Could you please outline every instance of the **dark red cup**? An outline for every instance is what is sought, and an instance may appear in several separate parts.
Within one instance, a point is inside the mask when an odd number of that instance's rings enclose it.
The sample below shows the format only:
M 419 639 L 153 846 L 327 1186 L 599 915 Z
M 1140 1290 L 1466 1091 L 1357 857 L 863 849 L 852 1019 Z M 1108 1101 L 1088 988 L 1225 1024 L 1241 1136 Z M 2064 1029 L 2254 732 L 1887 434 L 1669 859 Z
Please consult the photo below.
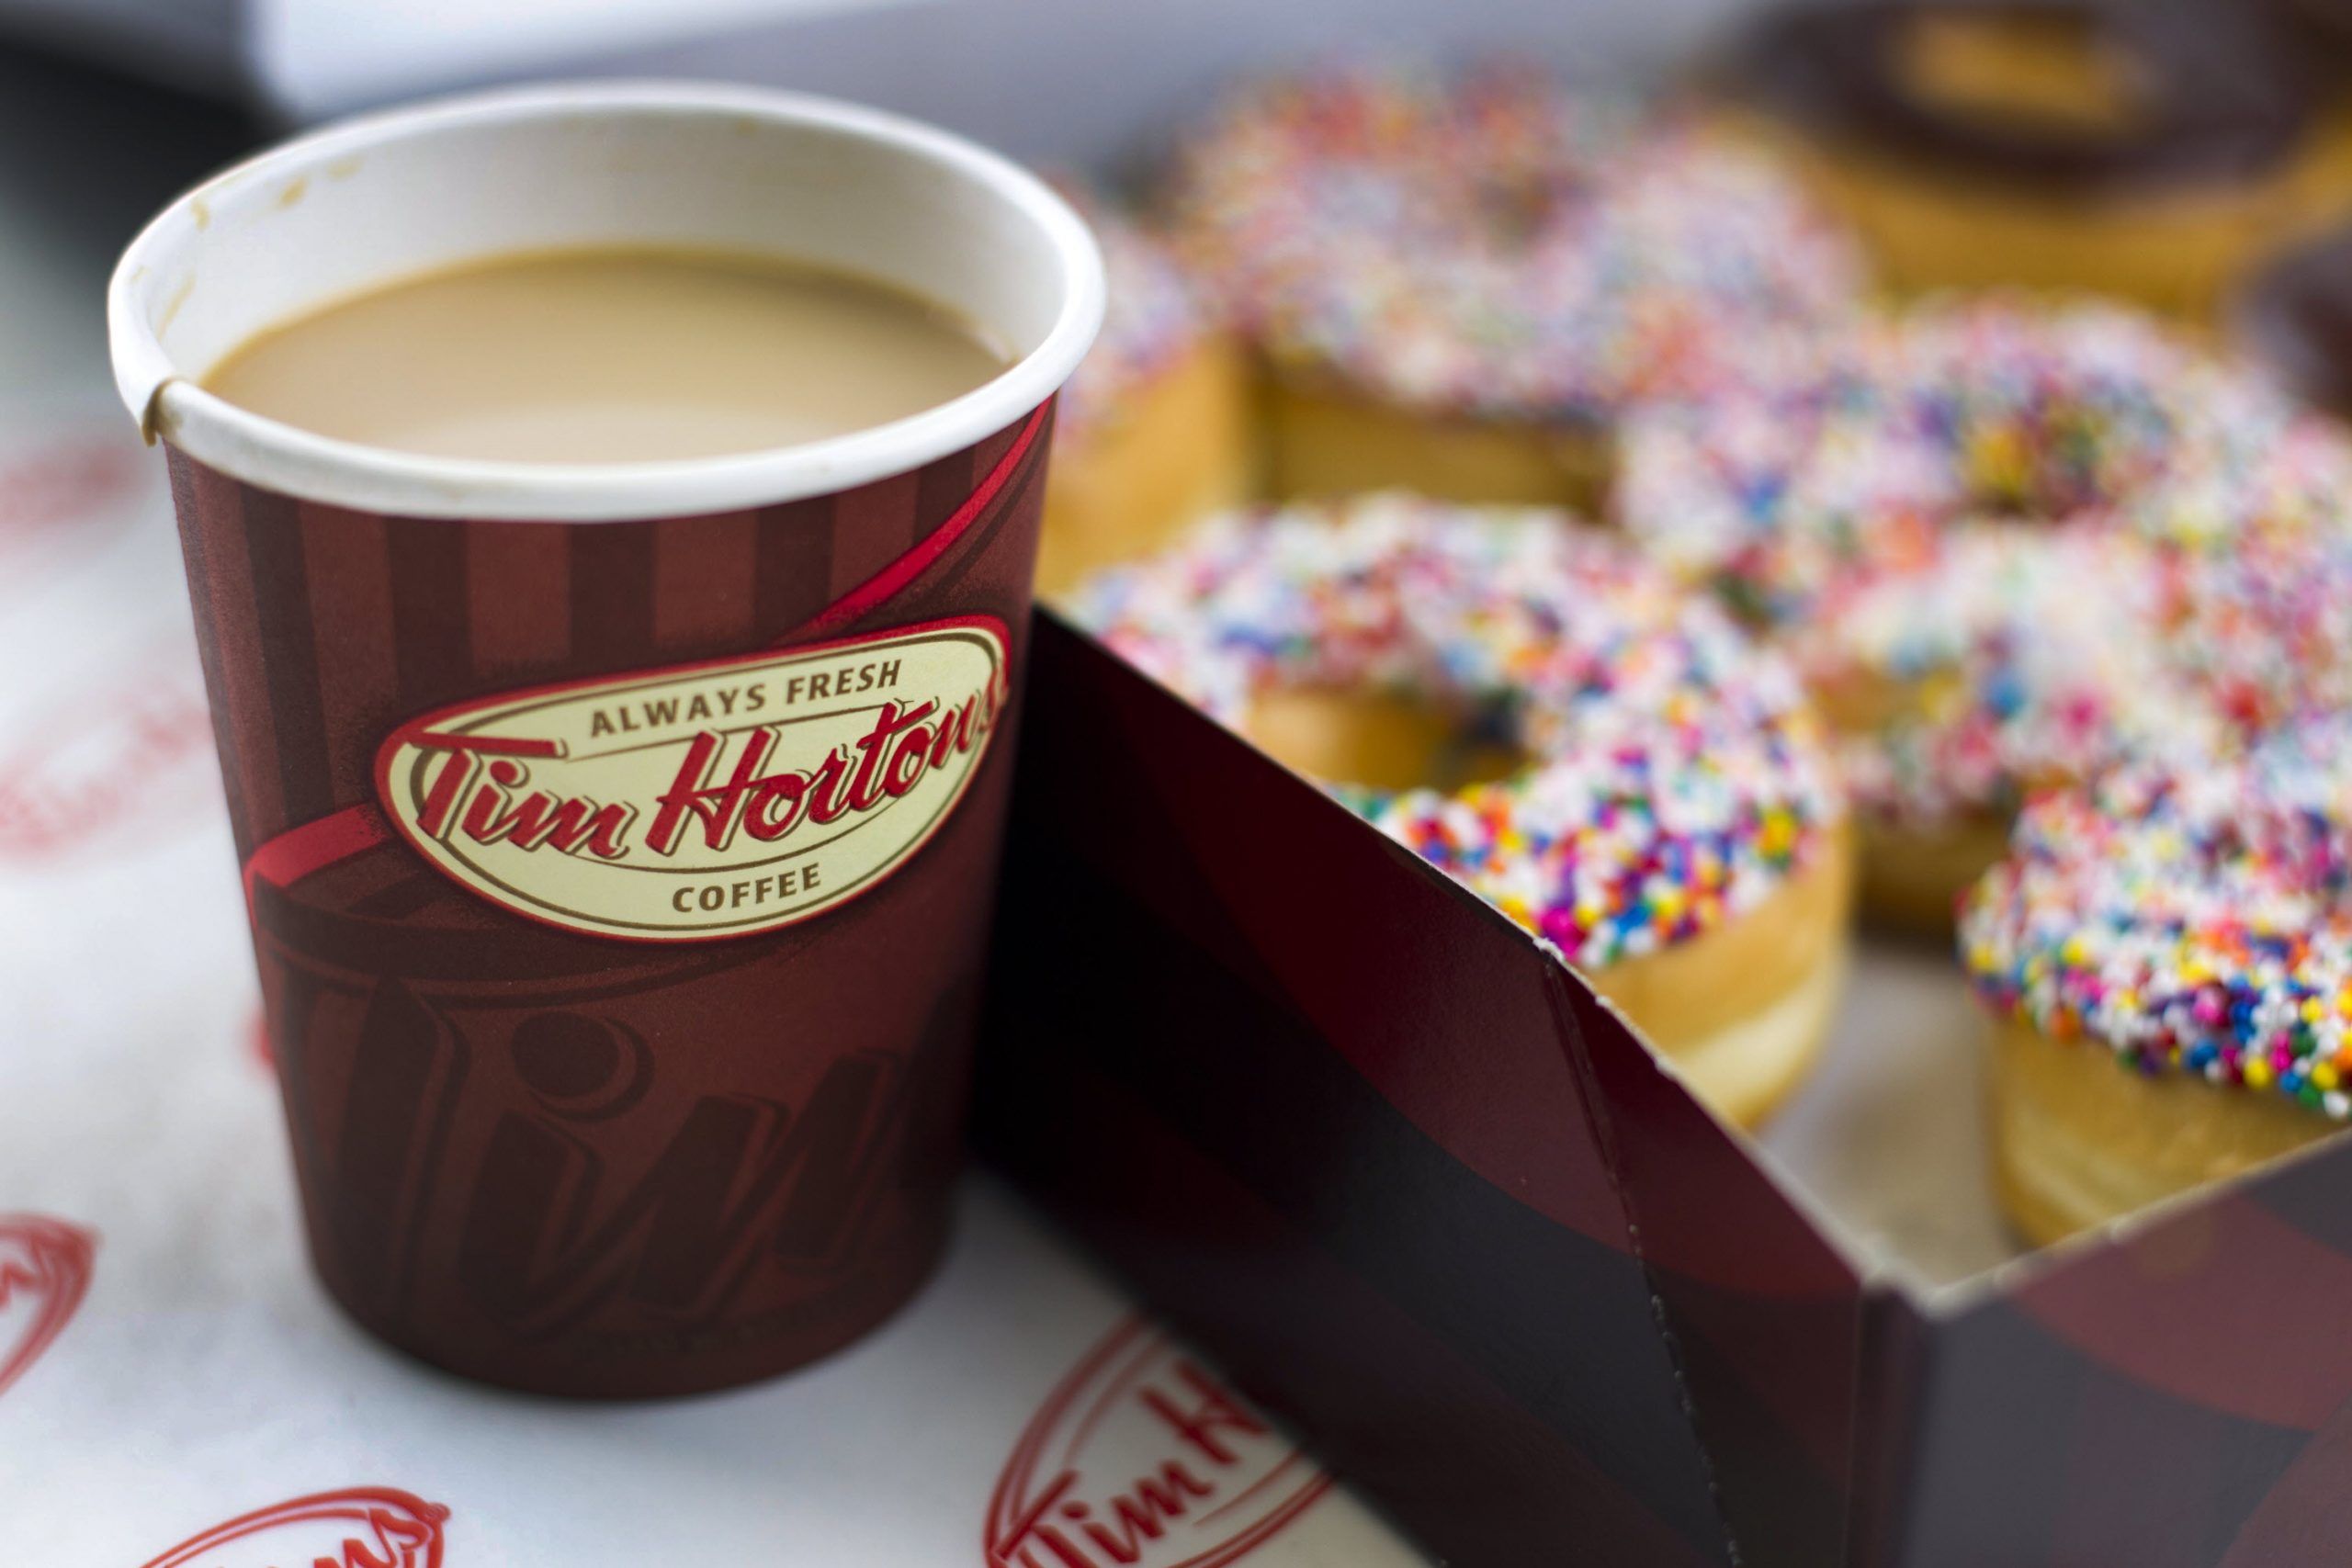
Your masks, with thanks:
M 182 197 L 127 253 L 108 301 L 118 376 L 128 403 L 165 446 L 313 1259 L 334 1297 L 384 1339 L 458 1373 L 549 1393 L 639 1397 L 718 1388 L 787 1371 L 866 1332 L 921 1284 L 944 1239 L 1007 791 L 1053 396 L 1101 316 L 1101 268 L 1082 225 L 1051 192 L 1009 163 L 923 126 L 823 101 L 736 89 L 613 85 L 503 93 L 360 121 L 293 142 Z M 322 439 L 225 405 L 193 379 L 250 333 L 339 294 L 447 263 L 557 243 L 755 247 L 892 281 L 970 315 L 1019 355 L 999 378 L 942 408 L 849 437 L 734 459 L 574 466 L 444 462 Z

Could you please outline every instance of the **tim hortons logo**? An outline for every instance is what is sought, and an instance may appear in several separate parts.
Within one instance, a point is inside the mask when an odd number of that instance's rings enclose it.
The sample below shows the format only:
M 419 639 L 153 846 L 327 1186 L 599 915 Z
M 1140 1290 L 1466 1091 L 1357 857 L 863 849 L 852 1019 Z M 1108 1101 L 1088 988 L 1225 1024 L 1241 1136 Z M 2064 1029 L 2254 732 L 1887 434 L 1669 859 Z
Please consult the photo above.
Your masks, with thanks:
M 653 1093 L 661 1058 L 627 1020 L 555 1006 L 525 1013 L 498 1041 L 487 1020 L 466 1026 L 402 982 L 387 979 L 361 995 L 324 994 L 280 1020 L 279 1051 L 303 1078 L 324 1060 L 311 1039 L 346 1042 L 348 1070 L 338 1094 L 340 1134 L 307 1152 L 318 1177 L 323 1253 L 345 1287 L 389 1315 L 406 1311 L 427 1215 L 448 1179 L 457 1208 L 456 1279 L 475 1304 L 521 1341 L 573 1338 L 612 1357 L 666 1352 L 709 1338 L 743 1342 L 792 1329 L 777 1301 L 806 1301 L 865 1264 L 894 1184 L 913 1177 L 907 1125 L 937 1089 L 937 1055 L 958 1041 L 972 998 L 968 985 L 944 991 L 912 1053 L 851 1048 L 831 1060 L 797 1101 L 729 1090 L 679 1098 Z M 452 1112 L 471 1073 L 507 1076 L 514 1089 L 470 1165 L 443 1171 Z M 692 1051 L 690 1035 L 671 1041 L 673 1051 Z
M 151 1560 L 144 1568 L 440 1568 L 443 1559 L 443 1528 L 450 1510 L 399 1490 L 368 1487 L 303 1496 L 229 1520 Z
M 578 1015 L 539 1015 L 516 1034 L 514 1054 L 549 1109 L 509 1111 L 499 1122 L 466 1205 L 458 1269 L 474 1300 L 524 1338 L 580 1331 L 615 1303 L 643 1323 L 639 1349 L 691 1341 L 698 1331 L 742 1338 L 757 1334 L 757 1316 L 721 1320 L 750 1278 L 763 1268 L 780 1268 L 815 1283 L 837 1277 L 858 1262 L 859 1225 L 897 1148 L 905 1085 L 899 1065 L 882 1053 L 853 1052 L 831 1064 L 799 1109 L 752 1095 L 702 1096 L 633 1181 L 605 1166 L 581 1135 L 581 1122 L 626 1113 L 650 1080 L 650 1057 L 641 1040 Z M 603 1343 L 617 1350 L 633 1343 L 627 1328 L 608 1330 Z M 574 1091 L 559 1111 L 551 1089 Z
M 1215 1376 L 1139 1318 L 1114 1330 L 1056 1388 L 1023 1434 L 991 1497 L 984 1543 L 986 1568 L 1219 1568 L 1246 1557 L 1317 1503 L 1332 1482 Z
M 820 915 L 876 886 L 913 857 L 957 806 L 983 759 L 1008 694 L 1008 647 L 1001 621 L 968 616 L 833 642 L 527 691 L 448 707 L 410 722 L 389 738 L 378 755 L 378 793 L 401 834 L 441 870 L 477 894 L 531 919 L 582 932 L 638 941 L 707 940 L 773 930 Z
M 0 1215 L 0 1393 L 5 1393 L 47 1348 L 73 1316 L 89 1285 L 96 1244 L 91 1233 L 53 1218 L 26 1214 Z

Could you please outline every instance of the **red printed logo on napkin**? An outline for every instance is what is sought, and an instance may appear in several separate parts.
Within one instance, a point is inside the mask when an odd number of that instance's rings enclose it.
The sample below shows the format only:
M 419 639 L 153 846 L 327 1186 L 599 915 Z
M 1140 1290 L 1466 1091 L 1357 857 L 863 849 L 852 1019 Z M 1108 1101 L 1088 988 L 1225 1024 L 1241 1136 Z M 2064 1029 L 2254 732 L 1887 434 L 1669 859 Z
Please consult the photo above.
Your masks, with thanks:
M 52 418 L 37 412 L 10 422 L 6 446 L 0 446 L 0 586 L 21 592 L 59 558 L 91 549 L 113 536 L 161 498 L 150 460 L 115 411 L 103 416 Z
M 1006 630 L 992 617 L 967 617 L 809 646 L 548 687 L 459 705 L 409 722 L 389 739 L 378 757 L 379 795 L 401 834 L 441 870 L 480 896 L 535 919 L 582 932 L 640 941 L 698 941 L 773 930 L 818 916 L 876 886 L 909 861 L 955 810 L 985 754 L 1008 691 Z
M 192 653 L 176 644 L 157 649 L 125 672 L 60 700 L 0 745 L 0 859 L 34 860 L 67 853 L 102 841 L 123 842 L 193 820 L 214 795 L 213 735 Z
M 0 1214 L 0 1393 L 5 1393 L 45 1350 L 70 1320 L 87 1290 L 96 1243 L 93 1234 L 60 1220 L 31 1214 Z
M 1022 1436 L 991 1497 L 985 1542 L 987 1568 L 1217 1568 L 1238 1562 L 1286 1527 L 1330 1490 L 1331 1481 L 1219 1381 L 1145 1321 L 1133 1320 L 1113 1332 L 1055 1389 Z
M 151 1560 L 143 1568 L 439 1568 L 443 1555 L 443 1525 L 450 1510 L 401 1491 L 385 1488 L 356 1488 L 301 1497 L 233 1518 Z

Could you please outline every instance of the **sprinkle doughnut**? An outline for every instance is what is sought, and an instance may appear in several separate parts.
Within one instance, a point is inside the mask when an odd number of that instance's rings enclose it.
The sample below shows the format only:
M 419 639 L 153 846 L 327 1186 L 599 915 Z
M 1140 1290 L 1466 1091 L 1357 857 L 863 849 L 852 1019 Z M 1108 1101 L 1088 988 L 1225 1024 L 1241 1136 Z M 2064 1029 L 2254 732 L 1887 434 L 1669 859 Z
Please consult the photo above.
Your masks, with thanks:
M 1754 1120 L 1795 1081 L 1816 1048 L 1841 976 L 1846 881 L 1842 804 L 1795 676 L 1704 597 L 1679 588 L 1622 543 L 1544 511 L 1470 509 L 1389 495 L 1220 519 L 1159 560 L 1097 578 L 1076 599 L 1077 614 L 1114 649 L 1215 716 L 1328 784 L 1340 800 L 1549 942 L 1635 1021 L 1727 1115 Z M 1421 703 L 1442 717 L 1402 769 L 1379 756 L 1382 700 Z M 1510 754 L 1513 765 L 1455 784 L 1427 784 L 1429 753 L 1463 742 Z
M 1498 67 L 1453 77 L 1404 70 L 1358 70 L 1273 82 L 1238 94 L 1177 152 L 1168 195 L 1176 230 L 1204 273 L 1221 285 L 1268 367 L 1273 486 L 1281 495 L 1339 494 L 1396 484 L 1466 501 L 1540 502 L 1591 499 L 1606 453 L 1598 437 L 1631 400 L 1705 386 L 1722 344 L 1743 333 L 1810 328 L 1854 310 L 1863 277 L 1853 250 L 1770 157 L 1677 114 L 1568 91 L 1538 71 Z
M 1064 182 L 1063 189 L 1088 217 L 1104 254 L 1107 291 L 1105 321 L 1093 347 L 1061 394 L 1057 407 L 1055 457 L 1048 477 L 1037 576 L 1039 592 L 1057 595 L 1101 566 L 1148 553 L 1198 517 L 1240 500 L 1252 487 L 1251 444 L 1246 432 L 1247 372 L 1216 303 L 1197 287 L 1167 243 L 1113 206 Z
M 2352 1114 L 2352 714 L 2339 713 L 2287 727 L 2236 759 L 2173 758 L 2140 762 L 2037 801 L 2021 815 L 2009 856 L 1972 890 L 1961 923 L 1961 954 L 1978 996 L 1996 1020 L 1996 1159 L 2002 1198 L 2021 1231 L 2048 1241 L 2247 1167 L 2339 1129 Z
M 2315 576 L 2352 490 L 2352 449 L 2266 381 L 2199 354 L 2135 313 L 2104 307 L 2044 308 L 1996 299 L 1943 303 L 1877 321 L 1794 354 L 1758 356 L 1702 403 L 1645 411 L 1629 423 L 1617 503 L 1624 525 L 1682 576 L 1714 584 L 1741 614 L 1781 637 L 1838 730 L 1865 840 L 1864 903 L 1879 918 L 1921 927 L 1948 926 L 1953 899 L 1999 853 L 2010 815 L 2030 788 L 2075 779 L 2138 753 L 2159 733 L 2216 743 L 2310 697 L 2313 674 L 2344 665 L 2322 649 L 2346 636 Z

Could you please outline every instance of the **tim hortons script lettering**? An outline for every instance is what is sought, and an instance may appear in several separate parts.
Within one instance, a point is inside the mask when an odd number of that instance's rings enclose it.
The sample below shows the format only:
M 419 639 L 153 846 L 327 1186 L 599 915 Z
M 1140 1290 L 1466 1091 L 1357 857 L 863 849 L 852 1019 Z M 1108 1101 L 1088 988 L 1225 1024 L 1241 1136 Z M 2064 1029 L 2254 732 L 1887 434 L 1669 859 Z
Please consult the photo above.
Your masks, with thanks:
M 644 1043 L 581 1015 L 549 1014 L 525 1021 L 514 1042 L 516 1066 L 541 1094 L 542 1110 L 507 1111 L 495 1126 L 467 1199 L 458 1269 L 476 1302 L 526 1338 L 561 1334 L 616 1305 L 634 1321 L 704 1327 L 717 1321 L 749 1276 L 765 1265 L 820 1277 L 844 1272 L 854 1260 L 854 1222 L 894 1142 L 902 1066 L 879 1052 L 851 1052 L 831 1063 L 800 1107 L 737 1093 L 696 1097 L 650 1155 L 625 1173 L 612 1168 L 593 1139 L 600 1122 L 632 1113 L 649 1071 Z M 609 1065 L 609 1082 L 584 1086 L 577 1079 L 582 1060 Z
M 379 795 L 400 833 L 437 867 L 478 895 L 537 921 L 636 941 L 700 941 L 768 931 L 820 915 L 880 883 L 909 860 L 949 818 L 984 758 L 1008 697 L 1008 643 L 1001 622 L 970 616 L 822 644 L 510 694 L 448 707 L 402 725 L 378 754 Z
M 985 1545 L 987 1568 L 1216 1568 L 1238 1561 L 1289 1525 L 1328 1492 L 1330 1480 L 1220 1380 L 1140 1319 L 1115 1329 L 1054 1390 L 1021 1438 L 991 1499 Z

